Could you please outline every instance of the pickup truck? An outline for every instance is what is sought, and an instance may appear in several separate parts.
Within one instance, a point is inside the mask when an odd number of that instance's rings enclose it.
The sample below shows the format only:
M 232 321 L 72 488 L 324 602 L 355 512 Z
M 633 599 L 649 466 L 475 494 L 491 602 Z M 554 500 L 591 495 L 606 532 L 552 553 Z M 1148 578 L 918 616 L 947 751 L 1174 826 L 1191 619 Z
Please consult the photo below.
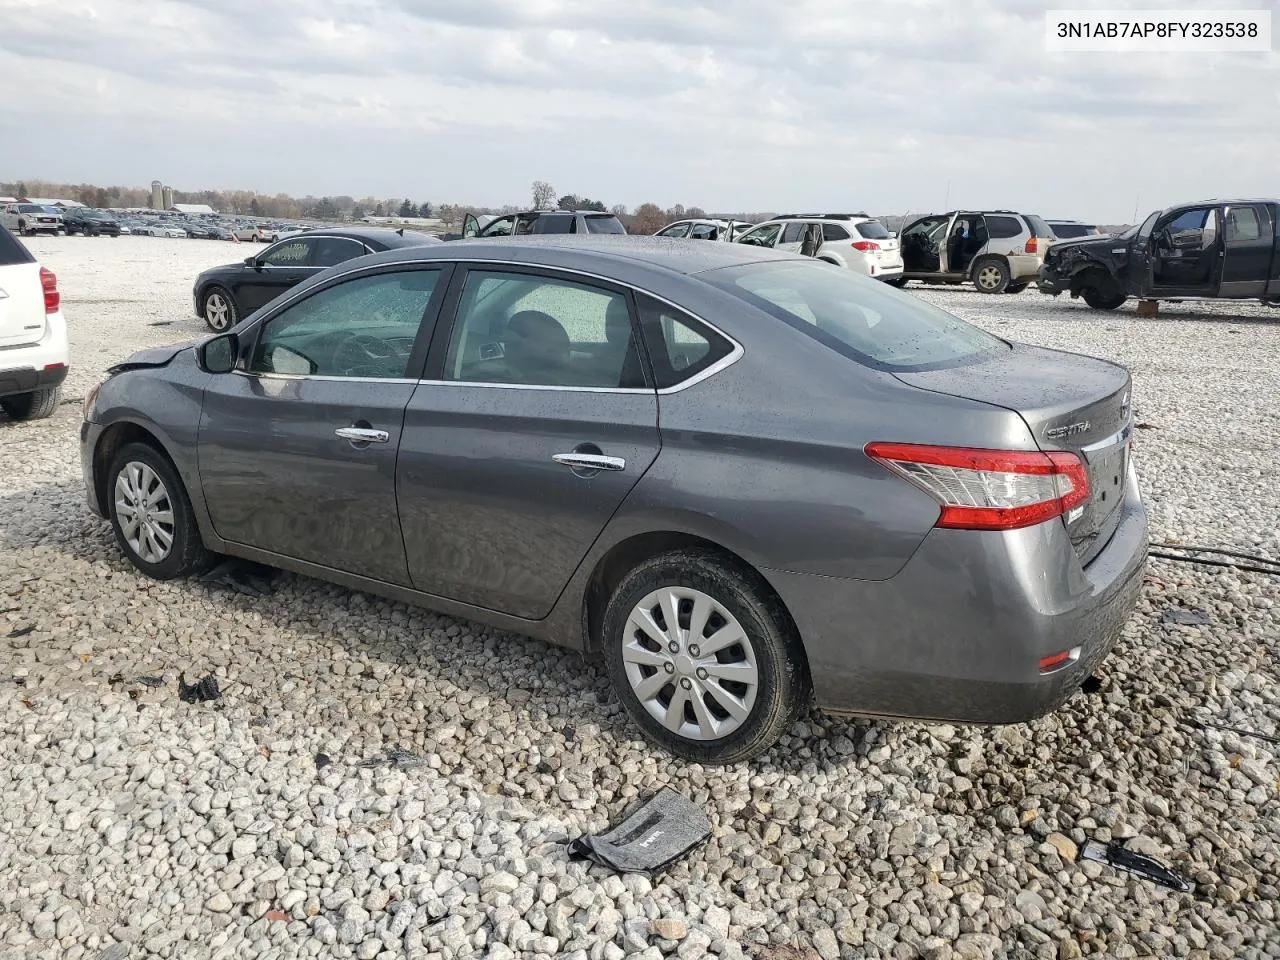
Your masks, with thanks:
M 0 207 L 0 225 L 21 236 L 32 235 L 39 232 L 47 232 L 55 235 L 64 228 L 62 213 L 55 208 L 27 202 L 13 202 Z
M 501 216 L 491 220 L 483 228 L 474 214 L 467 214 L 464 220 L 462 238 L 519 236 L 549 234 L 626 234 L 626 229 L 618 218 L 612 214 L 594 211 L 558 211 L 531 211 Z
M 1153 212 L 1140 224 L 1118 235 L 1059 241 L 1050 247 L 1036 281 L 1040 292 L 1056 296 L 1066 291 L 1096 309 L 1116 309 L 1130 297 L 1151 300 L 1174 300 L 1212 298 L 1257 300 L 1280 306 L 1280 202 L 1273 200 L 1213 200 L 1174 206 Z

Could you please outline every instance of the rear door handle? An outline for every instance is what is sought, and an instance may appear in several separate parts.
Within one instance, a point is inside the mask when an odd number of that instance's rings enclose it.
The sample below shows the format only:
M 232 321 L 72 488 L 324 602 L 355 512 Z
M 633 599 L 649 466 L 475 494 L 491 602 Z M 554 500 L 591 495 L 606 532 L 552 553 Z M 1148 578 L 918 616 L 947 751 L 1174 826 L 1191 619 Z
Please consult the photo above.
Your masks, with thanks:
M 621 471 L 625 469 L 626 461 L 622 458 L 593 454 L 572 452 L 568 453 L 555 454 L 552 458 L 556 463 L 567 466 L 575 470 L 585 470 L 596 471 L 600 470 Z
M 335 436 L 356 443 L 387 443 L 390 438 L 389 432 L 376 429 L 352 426 L 335 429 Z

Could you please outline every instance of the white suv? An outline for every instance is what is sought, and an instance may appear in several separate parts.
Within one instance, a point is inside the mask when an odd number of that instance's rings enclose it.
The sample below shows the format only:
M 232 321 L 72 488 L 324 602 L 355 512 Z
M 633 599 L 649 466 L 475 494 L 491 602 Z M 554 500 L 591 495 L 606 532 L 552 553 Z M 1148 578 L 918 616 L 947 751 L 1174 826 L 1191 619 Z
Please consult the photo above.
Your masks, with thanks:
M 39 265 L 17 238 L 0 225 L 0 407 L 11 419 L 20 420 L 49 417 L 57 407 L 62 384 L 68 372 L 69 354 L 66 326 L 60 308 L 60 297 L 54 273 Z
M 667 237 L 732 242 L 753 225 L 747 221 L 694 218 L 675 222 L 657 231 L 655 235 Z
M 845 267 L 863 275 L 881 280 L 892 281 L 902 277 L 903 265 L 898 242 L 880 222 L 863 214 L 789 214 L 770 219 L 740 235 L 736 242 L 798 252 L 808 252 L 803 249 L 807 232 L 820 240 L 812 254 L 816 259 Z

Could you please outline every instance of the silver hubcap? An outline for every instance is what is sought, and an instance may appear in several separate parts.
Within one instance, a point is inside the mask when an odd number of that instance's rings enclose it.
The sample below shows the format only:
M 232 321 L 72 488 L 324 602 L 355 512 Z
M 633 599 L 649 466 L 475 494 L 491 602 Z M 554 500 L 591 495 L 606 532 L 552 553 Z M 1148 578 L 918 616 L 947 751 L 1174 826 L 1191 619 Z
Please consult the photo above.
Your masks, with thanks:
M 1000 272 L 995 266 L 986 266 L 981 268 L 978 274 L 978 284 L 985 289 L 993 289 L 999 284 L 1000 278 Z
M 149 563 L 159 563 L 168 556 L 172 548 L 175 528 L 172 505 L 166 488 L 156 473 L 145 463 L 130 461 L 117 475 L 115 486 L 115 500 L 116 516 L 124 537 L 130 548 L 139 558 Z
M 207 319 L 212 327 L 218 330 L 224 329 L 230 325 L 231 311 L 230 303 L 221 293 L 213 293 L 207 298 L 205 311 Z
M 707 741 L 723 738 L 739 728 L 749 718 L 758 692 L 759 679 L 753 645 L 734 616 L 709 595 L 690 588 L 665 587 L 648 594 L 634 608 L 627 620 L 623 641 L 623 661 L 630 686 L 644 708 L 668 730 L 690 740 Z

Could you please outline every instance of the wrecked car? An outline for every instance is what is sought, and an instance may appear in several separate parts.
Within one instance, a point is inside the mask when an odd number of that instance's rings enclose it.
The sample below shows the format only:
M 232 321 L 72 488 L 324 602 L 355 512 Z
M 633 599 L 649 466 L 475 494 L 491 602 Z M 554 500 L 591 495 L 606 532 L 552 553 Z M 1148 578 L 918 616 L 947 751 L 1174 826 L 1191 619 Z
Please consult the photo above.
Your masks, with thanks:
M 1055 296 L 1065 292 L 1096 309 L 1116 309 L 1130 297 L 1148 300 L 1201 298 L 1254 299 L 1280 306 L 1280 203 L 1273 200 L 1213 200 L 1179 205 L 1153 212 L 1140 224 L 1115 237 L 1092 237 L 1057 242 L 1050 248 L 1036 284 L 1041 292 Z

